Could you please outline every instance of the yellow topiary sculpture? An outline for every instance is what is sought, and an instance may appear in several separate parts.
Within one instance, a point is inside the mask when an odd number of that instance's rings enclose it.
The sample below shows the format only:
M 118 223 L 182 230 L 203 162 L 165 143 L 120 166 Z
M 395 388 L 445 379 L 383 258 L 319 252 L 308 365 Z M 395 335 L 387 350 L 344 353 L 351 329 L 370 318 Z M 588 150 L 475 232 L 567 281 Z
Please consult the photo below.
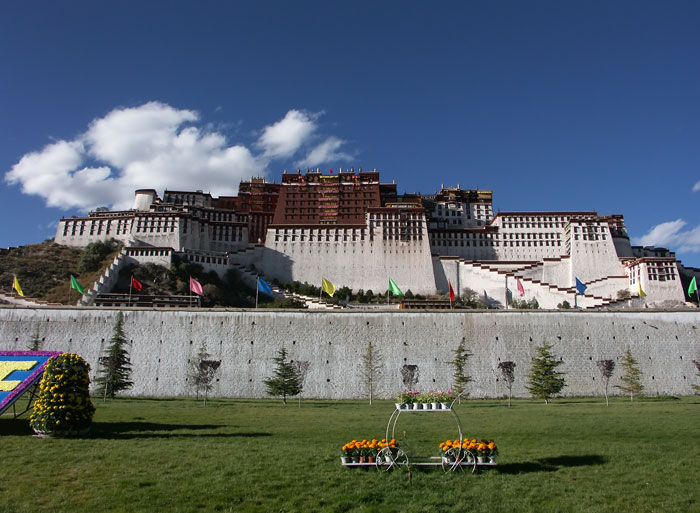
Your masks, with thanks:
M 40 387 L 38 398 L 34 405 L 34 410 L 30 417 L 30 425 L 39 436 L 69 436 L 87 433 L 89 429 L 95 409 L 89 395 L 89 374 L 90 366 L 83 358 L 76 354 L 64 353 L 49 360 L 45 368 Z

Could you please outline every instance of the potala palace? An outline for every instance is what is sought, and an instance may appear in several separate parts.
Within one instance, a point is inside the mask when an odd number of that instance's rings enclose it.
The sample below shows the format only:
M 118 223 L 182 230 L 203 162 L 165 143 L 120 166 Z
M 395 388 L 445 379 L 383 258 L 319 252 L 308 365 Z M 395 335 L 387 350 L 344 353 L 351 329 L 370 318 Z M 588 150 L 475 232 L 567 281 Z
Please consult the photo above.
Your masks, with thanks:
M 622 214 L 600 215 L 595 211 L 559 212 L 493 212 L 492 191 L 443 186 L 437 195 L 397 194 L 396 183 L 381 183 L 378 171 L 342 170 L 326 174 L 316 171 L 284 173 L 280 184 L 257 177 L 241 183 L 237 196 L 215 198 L 203 191 L 164 191 L 162 198 L 152 189 L 137 189 L 132 210 L 112 211 L 100 208 L 84 217 L 62 218 L 54 241 L 60 244 L 82 247 L 91 242 L 113 238 L 123 242 L 122 261 L 168 265 L 176 254 L 222 275 L 230 268 L 238 269 L 253 285 L 257 273 L 269 280 L 309 282 L 320 285 L 322 276 L 340 286 L 384 292 L 390 277 L 404 290 L 423 295 L 448 291 L 448 280 L 458 295 L 467 288 L 487 296 L 494 307 L 504 307 L 510 297 L 520 298 L 518 281 L 524 291 L 523 299 L 536 299 L 541 308 L 555 308 L 564 301 L 587 309 L 637 301 L 637 305 L 674 306 L 686 302 L 680 274 L 691 275 L 699 270 L 683 267 L 667 249 L 631 246 Z M 587 287 L 583 295 L 576 293 L 576 278 Z M 620 291 L 629 291 L 630 299 L 619 300 Z M 646 295 L 642 303 L 639 291 Z

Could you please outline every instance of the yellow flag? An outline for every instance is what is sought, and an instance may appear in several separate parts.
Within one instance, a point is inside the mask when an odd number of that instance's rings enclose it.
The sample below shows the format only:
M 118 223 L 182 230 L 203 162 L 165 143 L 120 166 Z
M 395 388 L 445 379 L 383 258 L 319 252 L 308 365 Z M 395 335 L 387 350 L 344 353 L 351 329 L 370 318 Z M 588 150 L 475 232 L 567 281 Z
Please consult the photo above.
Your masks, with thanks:
M 18 295 L 23 297 L 24 295 L 20 285 L 16 276 L 14 276 L 13 288 L 18 294 Z
M 638 292 L 640 297 L 644 298 L 646 297 L 646 293 L 642 290 L 641 284 L 641 280 L 639 281 L 638 282 Z
M 334 295 L 336 288 L 334 284 L 328 280 L 324 278 L 322 278 L 322 290 L 332 297 Z

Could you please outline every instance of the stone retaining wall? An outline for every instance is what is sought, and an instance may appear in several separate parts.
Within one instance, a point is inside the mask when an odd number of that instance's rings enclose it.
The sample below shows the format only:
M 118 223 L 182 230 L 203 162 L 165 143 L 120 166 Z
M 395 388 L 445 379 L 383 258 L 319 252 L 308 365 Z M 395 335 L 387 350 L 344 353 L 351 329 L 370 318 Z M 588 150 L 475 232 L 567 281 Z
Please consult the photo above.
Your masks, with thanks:
M 700 382 L 692 361 L 700 355 L 700 311 L 583 312 L 511 311 L 428 312 L 368 311 L 173 310 L 123 309 L 126 335 L 132 342 L 130 349 L 134 386 L 129 395 L 176 396 L 190 394 L 186 376 L 190 364 L 203 342 L 213 359 L 223 361 L 211 395 L 233 397 L 265 397 L 262 380 L 273 373 L 271 361 L 277 350 L 285 346 L 291 359 L 310 363 L 304 385 L 304 396 L 335 399 L 362 397 L 361 356 L 370 340 L 382 351 L 384 364 L 375 387 L 377 397 L 391 398 L 404 387 L 401 370 L 404 365 L 417 365 L 418 376 L 417 389 L 449 389 L 452 381 L 451 353 L 465 337 L 474 356 L 469 361 L 471 398 L 500 397 L 507 393 L 497 369 L 498 361 L 509 360 L 516 362 L 515 396 L 527 397 L 526 377 L 536 346 L 546 340 L 554 345 L 553 352 L 562 359 L 567 382 L 563 396 L 603 395 L 596 360 L 619 359 L 627 347 L 640 362 L 646 394 L 693 394 L 691 384 Z M 104 352 L 115 322 L 117 309 L 63 308 L 0 308 L 0 350 L 25 350 L 36 330 L 45 341 L 42 349 L 75 352 L 89 360 L 94 378 L 99 355 Z M 621 371 L 618 365 L 611 381 L 611 392 L 619 382 Z

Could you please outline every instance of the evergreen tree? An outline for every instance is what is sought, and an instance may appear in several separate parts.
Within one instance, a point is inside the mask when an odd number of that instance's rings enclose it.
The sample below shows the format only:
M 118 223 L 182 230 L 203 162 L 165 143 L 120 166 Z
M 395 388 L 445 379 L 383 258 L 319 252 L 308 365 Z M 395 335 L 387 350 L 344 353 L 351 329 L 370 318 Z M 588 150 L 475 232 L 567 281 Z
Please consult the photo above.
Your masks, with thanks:
M 545 342 L 542 345 L 536 348 L 537 356 L 533 358 L 526 388 L 535 398 L 544 399 L 546 405 L 550 397 L 560 392 L 566 384 L 563 373 L 556 370 L 563 362 L 555 359 L 551 351 L 553 346 Z
M 453 353 L 454 357 L 449 363 L 453 366 L 453 385 L 452 389 L 458 397 L 464 394 L 465 396 L 469 393 L 465 393 L 467 384 L 472 381 L 472 377 L 466 374 L 468 361 L 472 354 L 467 348 L 465 338 L 463 338 L 457 348 Z
M 596 362 L 601 374 L 604 385 L 604 390 L 606 402 L 606 406 L 609 406 L 608 391 L 609 380 L 613 373 L 615 366 L 615 362 L 612 360 L 600 360 Z
M 114 398 L 118 392 L 131 388 L 134 383 L 130 381 L 131 369 L 130 359 L 126 347 L 128 344 L 123 328 L 123 315 L 120 311 L 117 316 L 112 336 L 108 343 L 109 344 L 106 355 L 99 358 L 98 362 L 99 364 L 98 375 L 95 381 L 97 386 L 96 390 L 106 401 L 106 397 Z
M 362 355 L 360 360 L 361 368 L 361 374 L 366 391 L 369 397 L 369 404 L 372 405 L 376 379 L 383 364 L 383 356 L 380 350 L 374 346 L 371 342 L 369 342 L 365 351 Z
M 624 392 L 630 394 L 631 402 L 633 402 L 635 394 L 637 395 L 641 395 L 643 388 L 641 381 L 641 370 L 639 369 L 637 360 L 633 357 L 630 349 L 627 349 L 620 362 L 620 366 L 622 367 L 624 373 L 621 378 L 622 385 L 616 385 L 616 388 L 618 388 Z
M 37 326 L 33 335 L 30 341 L 28 349 L 31 351 L 40 351 L 43 344 L 42 340 L 39 333 L 39 327 Z
M 263 380 L 267 390 L 267 394 L 271 396 L 281 396 L 285 405 L 287 396 L 294 396 L 302 392 L 302 387 L 297 373 L 292 363 L 287 360 L 287 353 L 284 348 L 278 351 L 277 356 L 272 359 L 275 363 L 274 375 Z

